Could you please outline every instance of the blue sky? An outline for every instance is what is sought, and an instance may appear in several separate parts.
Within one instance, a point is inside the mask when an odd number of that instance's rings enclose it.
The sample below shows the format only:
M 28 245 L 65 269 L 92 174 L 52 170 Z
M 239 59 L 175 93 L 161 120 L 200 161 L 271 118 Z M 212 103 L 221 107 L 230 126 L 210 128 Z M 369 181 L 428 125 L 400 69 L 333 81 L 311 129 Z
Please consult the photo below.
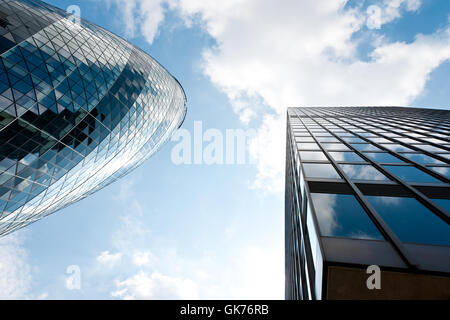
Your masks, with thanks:
M 448 108 L 450 85 L 450 27 L 449 22 L 450 4 L 447 0 L 345 1 L 278 1 L 234 0 L 220 4 L 212 1 L 166 0 L 52 0 L 47 2 L 63 8 L 76 4 L 81 8 L 81 16 L 125 38 L 153 56 L 178 79 L 186 91 L 188 112 L 183 128 L 193 132 L 194 121 L 202 121 L 204 130 L 214 128 L 224 133 L 226 129 L 255 129 L 257 133 L 247 150 L 256 164 L 232 165 L 174 165 L 170 153 L 176 142 L 169 142 L 152 158 L 126 177 L 89 197 L 0 241 L 0 251 L 3 255 L 0 297 L 64 299 L 179 298 L 265 298 L 282 299 L 284 295 L 283 173 L 284 161 L 285 109 L 290 106 L 351 105 L 397 105 Z M 67 267 L 77 265 L 81 273 L 81 289 L 72 291 L 67 286 Z

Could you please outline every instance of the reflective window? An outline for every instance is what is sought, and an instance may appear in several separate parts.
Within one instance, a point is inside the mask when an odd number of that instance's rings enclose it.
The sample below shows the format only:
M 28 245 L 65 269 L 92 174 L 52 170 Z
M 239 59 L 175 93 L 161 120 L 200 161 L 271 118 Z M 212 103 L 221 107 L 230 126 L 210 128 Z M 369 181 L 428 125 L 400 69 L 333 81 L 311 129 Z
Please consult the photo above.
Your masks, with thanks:
M 349 143 L 365 143 L 366 141 L 360 138 L 352 137 L 344 137 L 343 140 Z
M 322 236 L 343 237 L 361 239 L 382 239 L 383 237 L 368 216 L 357 200 L 353 195 L 332 194 L 316 193 L 312 193 L 311 195 L 319 226 L 320 231 Z
M 308 150 L 320 150 L 319 146 L 315 143 L 297 143 L 297 145 L 299 149 Z
M 305 172 L 306 177 L 313 178 L 331 178 L 340 179 L 339 175 L 335 169 L 331 164 L 320 164 L 304 163 L 303 165 Z
M 445 210 L 450 213 L 450 199 L 430 199 L 434 202 L 439 206 Z
M 347 161 L 352 162 L 356 161 L 361 162 L 366 162 L 361 157 L 354 152 L 331 152 L 329 153 L 333 158 L 334 160 L 339 161 Z
M 411 149 L 403 146 L 402 145 L 394 144 L 383 144 L 382 146 L 392 151 L 399 152 L 408 152 L 415 151 Z
M 431 169 L 436 172 L 450 179 L 450 167 L 429 167 L 427 168 Z
M 431 152 L 444 152 L 445 150 L 434 146 L 428 145 L 414 145 L 417 147 L 422 148 L 420 149 L 425 150 Z
M 392 197 L 366 196 L 366 197 L 383 219 L 386 222 L 401 241 L 406 242 L 439 245 L 450 245 L 450 226 L 429 210 L 414 198 Z
M 443 162 L 431 157 L 421 153 L 404 153 L 403 156 L 413 161 L 424 164 L 444 164 Z
M 301 151 L 300 154 L 301 159 L 304 160 L 308 161 L 309 160 L 327 160 L 327 159 L 324 153 L 320 151 Z
M 387 169 L 396 176 L 401 179 L 408 182 L 439 182 L 441 181 L 437 179 L 418 169 L 412 166 L 386 166 L 382 166 Z
M 379 181 L 380 180 L 387 181 L 390 179 L 384 175 L 378 170 L 372 166 L 370 165 L 356 165 L 344 164 L 340 164 L 340 165 L 344 172 L 348 175 L 350 179 L 359 180 L 375 180 Z
M 318 137 L 318 140 L 321 142 L 339 142 L 339 140 L 337 138 L 333 137 Z
M 323 143 L 322 145 L 324 149 L 329 150 L 351 150 L 348 147 L 341 143 Z
M 295 141 L 298 142 L 314 142 L 314 139 L 310 136 L 297 136 L 296 138 L 295 136 Z
M 372 144 L 352 144 L 352 146 L 356 149 L 360 150 L 361 151 L 382 151 L 374 145 Z
M 365 155 L 369 157 L 373 160 L 377 162 L 394 163 L 404 163 L 402 160 L 388 153 L 365 153 Z

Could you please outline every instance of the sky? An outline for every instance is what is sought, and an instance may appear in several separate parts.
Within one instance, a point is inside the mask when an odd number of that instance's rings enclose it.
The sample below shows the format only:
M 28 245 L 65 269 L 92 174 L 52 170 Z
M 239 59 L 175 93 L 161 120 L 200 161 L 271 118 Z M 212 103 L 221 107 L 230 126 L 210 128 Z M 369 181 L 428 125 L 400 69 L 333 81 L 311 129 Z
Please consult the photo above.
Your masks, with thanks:
M 150 54 L 177 78 L 186 92 L 188 113 L 182 128 L 194 137 L 194 125 L 201 123 L 203 130 L 226 135 L 227 129 L 255 130 L 247 147 L 248 159 L 245 163 L 221 164 L 178 164 L 173 162 L 173 152 L 180 141 L 171 141 L 134 172 L 93 195 L 17 232 L 0 239 L 0 298 L 39 299 L 284 299 L 284 173 L 286 108 L 295 106 L 386 105 L 449 108 L 450 86 L 450 2 L 446 0 L 375 0 L 371 1 L 317 0 L 229 0 L 225 1 L 187 0 L 47 0 L 52 4 L 64 9 L 72 5 L 78 5 L 82 17 L 121 36 Z

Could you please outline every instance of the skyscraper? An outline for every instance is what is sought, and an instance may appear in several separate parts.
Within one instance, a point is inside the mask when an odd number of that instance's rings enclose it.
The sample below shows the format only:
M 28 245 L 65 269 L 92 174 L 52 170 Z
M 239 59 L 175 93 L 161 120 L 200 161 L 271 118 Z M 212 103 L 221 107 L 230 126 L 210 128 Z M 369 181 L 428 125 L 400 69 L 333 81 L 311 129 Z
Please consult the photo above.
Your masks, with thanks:
M 0 0 L 0 235 L 6 234 L 40 219 L 104 187 L 131 171 L 157 151 L 183 123 L 186 112 L 186 97 L 180 84 L 169 72 L 150 56 L 126 41 L 94 24 L 70 15 L 64 11 L 37 0 Z
M 286 180 L 285 201 L 285 251 L 286 299 L 403 299 L 450 298 L 450 111 L 414 108 L 390 107 L 328 107 L 324 108 L 288 108 L 287 127 Z

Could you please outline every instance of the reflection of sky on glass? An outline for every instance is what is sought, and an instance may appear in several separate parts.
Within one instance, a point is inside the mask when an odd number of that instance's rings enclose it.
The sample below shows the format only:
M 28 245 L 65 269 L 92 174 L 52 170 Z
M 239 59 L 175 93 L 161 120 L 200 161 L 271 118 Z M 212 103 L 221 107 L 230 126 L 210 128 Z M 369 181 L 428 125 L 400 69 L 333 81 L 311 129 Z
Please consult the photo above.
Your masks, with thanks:
M 420 149 L 425 150 L 431 152 L 442 152 L 446 151 L 442 149 L 434 146 L 428 145 L 414 145 L 417 147 L 422 148 Z
M 353 152 L 330 152 L 330 155 L 337 161 L 352 161 L 365 162 L 364 159 L 363 159 L 355 153 Z
M 450 227 L 442 220 L 418 201 L 413 198 L 392 197 L 370 196 L 365 196 L 368 200 L 401 241 L 405 242 L 429 244 L 442 245 L 450 245 Z
M 379 171 L 377 169 L 370 165 L 357 165 L 343 164 L 341 165 L 340 165 L 345 173 L 349 176 L 349 178 L 356 180 L 380 180 L 387 181 L 390 179 L 384 175 Z
M 312 160 L 327 160 L 327 159 L 324 153 L 320 151 L 315 152 L 313 151 L 301 151 L 300 154 L 301 160 L 307 160 L 305 161 Z
M 297 143 L 298 148 L 304 150 L 318 150 L 320 149 L 318 145 L 315 143 Z
M 341 143 L 323 143 L 322 145 L 324 149 L 329 150 L 351 150 L 348 147 Z
M 415 151 L 411 149 L 401 145 L 395 144 L 383 144 L 383 148 L 384 147 L 392 151 L 401 152 L 410 152 Z
M 342 237 L 362 239 L 382 239 L 382 235 L 374 225 L 359 203 L 353 195 L 330 194 L 312 193 L 311 195 L 322 236 Z
M 382 151 L 374 145 L 372 144 L 352 144 L 353 147 L 361 151 Z
M 441 181 L 412 166 L 382 166 L 387 169 L 396 176 L 401 179 L 408 182 L 437 182 L 437 183 L 441 182 Z
M 313 178 L 335 178 L 340 179 L 340 176 L 331 164 L 320 164 L 304 163 L 303 165 L 305 172 L 306 177 Z
M 428 167 L 431 169 L 444 176 L 448 178 L 450 178 L 450 167 Z
M 445 210 L 450 213 L 450 199 L 430 199 L 438 205 Z
M 401 154 L 405 157 L 416 162 L 426 164 L 443 164 L 443 162 L 433 158 L 424 154 L 419 153 L 415 154 L 407 153 L 403 153 L 405 154 Z
M 404 163 L 402 160 L 388 153 L 365 153 L 365 155 L 369 157 L 373 160 L 377 162 L 396 163 Z

